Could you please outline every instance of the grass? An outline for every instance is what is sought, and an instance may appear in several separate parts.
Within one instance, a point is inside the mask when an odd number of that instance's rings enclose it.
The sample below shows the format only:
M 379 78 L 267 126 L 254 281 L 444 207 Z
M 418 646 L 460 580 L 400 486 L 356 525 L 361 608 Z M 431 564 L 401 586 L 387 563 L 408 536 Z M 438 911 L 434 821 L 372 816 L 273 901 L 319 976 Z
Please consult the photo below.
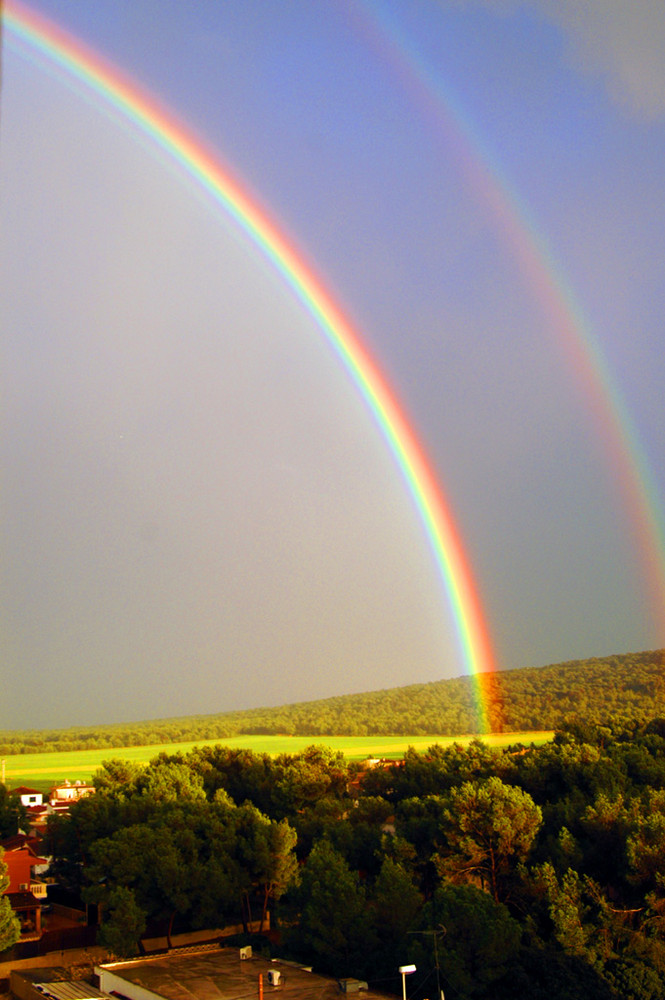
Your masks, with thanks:
M 89 781 L 105 760 L 116 758 L 147 763 L 160 753 L 188 753 L 193 747 L 219 744 L 274 755 L 282 753 L 296 753 L 313 744 L 323 744 L 341 752 L 350 760 L 361 760 L 371 757 L 400 759 L 409 746 L 422 754 L 435 743 L 448 746 L 456 742 L 466 746 L 475 736 L 436 736 L 423 736 L 322 737 L 304 736 L 239 736 L 226 739 L 134 747 L 17 755 L 4 757 L 4 781 L 9 788 L 25 784 L 43 792 L 62 781 Z M 488 746 L 503 747 L 516 743 L 540 745 L 551 740 L 554 733 L 544 731 L 489 735 L 482 738 Z

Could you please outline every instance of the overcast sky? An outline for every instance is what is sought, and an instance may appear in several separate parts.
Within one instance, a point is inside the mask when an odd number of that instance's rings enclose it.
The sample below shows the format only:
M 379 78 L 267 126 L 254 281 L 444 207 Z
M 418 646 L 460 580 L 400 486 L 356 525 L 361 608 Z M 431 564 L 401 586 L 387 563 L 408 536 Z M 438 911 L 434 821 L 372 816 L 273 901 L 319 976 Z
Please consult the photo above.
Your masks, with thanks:
M 552 289 L 573 295 L 578 336 L 594 337 L 634 428 L 633 453 L 653 479 L 650 501 L 662 528 L 665 354 L 662 324 L 665 302 L 665 11 L 655 0 L 552 0 L 546 2 L 271 0 L 31 0 L 30 9 L 44 14 L 130 75 L 209 145 L 288 234 L 349 316 L 396 391 L 448 498 L 474 574 L 500 669 L 665 646 L 665 616 L 645 567 L 630 499 L 645 486 L 616 455 L 617 428 L 592 401 L 593 379 L 581 370 L 552 307 Z M 2 364 L 1 726 L 7 729 L 124 721 L 274 704 L 459 676 L 465 669 L 447 599 L 412 502 L 369 412 L 314 323 L 257 250 L 143 139 L 90 95 L 14 45 L 4 32 L 0 123 Z

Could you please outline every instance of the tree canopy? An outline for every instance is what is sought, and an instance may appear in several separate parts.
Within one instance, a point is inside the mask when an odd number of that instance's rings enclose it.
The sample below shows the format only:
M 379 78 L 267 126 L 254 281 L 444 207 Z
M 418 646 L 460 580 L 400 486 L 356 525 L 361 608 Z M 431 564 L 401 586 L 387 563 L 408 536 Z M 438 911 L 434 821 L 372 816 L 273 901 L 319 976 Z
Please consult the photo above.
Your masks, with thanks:
M 102 906 L 101 939 L 118 954 L 132 953 L 146 929 L 168 934 L 231 922 L 266 926 L 267 909 L 281 937 L 281 954 L 335 976 L 355 976 L 399 992 L 398 965 L 413 962 L 420 973 L 409 985 L 420 1000 L 442 989 L 457 1000 L 511 1000 L 516 995 L 563 1000 L 651 1000 L 662 997 L 665 968 L 665 726 L 660 718 L 643 722 L 613 718 L 596 725 L 574 721 L 559 729 L 552 743 L 492 750 L 480 741 L 446 748 L 432 746 L 422 757 L 411 751 L 393 765 L 359 768 L 317 743 L 300 753 L 275 757 L 219 747 L 157 757 L 143 770 L 109 759 L 95 778 L 97 793 L 74 804 L 68 816 L 53 818 L 50 828 L 56 878 Z
M 20 936 L 20 922 L 12 910 L 9 899 L 3 894 L 7 891 L 9 884 L 9 877 L 7 873 L 7 866 L 4 860 L 4 851 L 0 846 L 0 953 L 12 947 Z

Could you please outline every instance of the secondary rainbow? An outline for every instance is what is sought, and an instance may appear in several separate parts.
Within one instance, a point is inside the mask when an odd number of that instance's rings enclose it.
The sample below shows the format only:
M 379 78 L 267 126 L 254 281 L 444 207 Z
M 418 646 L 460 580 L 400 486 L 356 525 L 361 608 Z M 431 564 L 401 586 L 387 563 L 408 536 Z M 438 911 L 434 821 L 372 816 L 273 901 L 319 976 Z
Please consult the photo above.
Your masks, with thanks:
M 491 644 L 480 601 L 458 529 L 429 462 L 394 393 L 341 308 L 331 298 L 315 272 L 254 199 L 247 194 L 211 150 L 130 79 L 55 24 L 16 2 L 8 5 L 3 16 L 7 41 L 30 58 L 39 55 L 100 97 L 165 152 L 227 214 L 267 258 L 318 325 L 361 394 L 393 456 L 417 510 L 445 590 L 466 672 L 473 676 L 480 731 L 488 732 L 491 709 L 483 676 L 496 669 Z
M 659 641 L 665 641 L 665 526 L 661 502 L 645 449 L 597 337 L 547 241 L 524 204 L 440 75 L 436 74 L 398 26 L 386 6 L 365 0 L 353 10 L 354 24 L 394 72 L 424 118 L 430 118 L 434 129 L 442 134 L 461 167 L 464 180 L 484 202 L 566 356 L 570 368 L 591 413 L 604 448 L 635 549 L 639 556 L 646 597 Z

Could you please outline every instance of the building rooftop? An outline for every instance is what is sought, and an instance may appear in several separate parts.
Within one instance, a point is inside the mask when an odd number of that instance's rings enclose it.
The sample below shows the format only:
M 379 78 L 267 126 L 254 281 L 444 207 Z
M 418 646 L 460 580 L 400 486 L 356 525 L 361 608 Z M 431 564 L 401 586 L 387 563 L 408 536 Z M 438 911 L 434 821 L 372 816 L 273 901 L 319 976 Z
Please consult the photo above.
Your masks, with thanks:
M 67 980 L 62 981 L 35 983 L 34 988 L 47 1000 L 107 1000 L 102 992 L 83 980 Z
M 36 1000 L 41 996 L 45 1000 L 108 1000 L 98 989 L 82 979 L 70 979 L 70 971 L 62 967 L 39 967 L 32 969 L 12 970 L 11 974 L 12 992 L 14 996 Z
M 106 964 L 95 969 L 100 978 L 100 987 L 104 992 L 125 997 L 129 1000 L 150 1000 L 150 997 L 165 1000 L 253 1000 L 259 997 L 259 975 L 262 975 L 263 1000 L 340 1000 L 345 994 L 338 981 L 315 974 L 303 967 L 277 960 L 273 961 L 256 956 L 242 960 L 238 948 L 217 948 L 193 953 L 165 955 L 123 963 Z M 362 988 L 362 1000 L 386 1000 L 385 995 Z M 356 992 L 361 983 L 349 980 L 347 990 Z M 268 973 L 279 972 L 279 982 L 273 986 Z
M 41 901 L 30 891 L 21 890 L 14 892 L 6 892 L 3 897 L 8 899 L 12 908 L 16 912 L 23 911 L 27 909 L 32 910 L 41 905 Z

